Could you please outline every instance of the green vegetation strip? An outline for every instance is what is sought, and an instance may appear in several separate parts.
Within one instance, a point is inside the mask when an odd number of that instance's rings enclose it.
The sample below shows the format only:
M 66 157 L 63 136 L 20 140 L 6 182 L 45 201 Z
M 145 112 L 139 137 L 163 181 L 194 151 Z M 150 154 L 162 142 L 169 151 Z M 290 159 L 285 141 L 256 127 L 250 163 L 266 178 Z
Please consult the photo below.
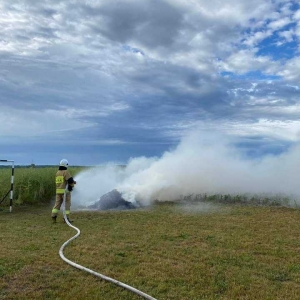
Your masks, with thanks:
M 193 299 L 295 299 L 299 297 L 300 283 L 300 211 L 292 208 L 255 206 L 225 205 L 201 213 L 201 205 L 195 209 L 186 209 L 179 205 L 165 204 L 156 204 L 153 208 L 141 210 L 101 212 L 75 212 L 72 216 L 81 231 L 81 236 L 67 247 L 64 254 L 75 262 L 131 285 L 160 300 L 167 299 L 177 300 Z M 67 265 L 59 257 L 58 250 L 62 243 L 73 235 L 73 230 L 63 223 L 61 215 L 57 224 L 52 224 L 50 218 L 51 205 L 21 206 L 15 208 L 13 214 L 5 211 L 0 212 L 0 299 L 105 299 L 116 300 L 125 299 L 132 300 L 141 298 L 127 291 Z
M 59 167 L 32 167 L 26 168 L 17 166 L 15 169 L 14 198 L 13 204 L 16 205 L 24 204 L 28 204 L 49 203 L 55 195 L 55 174 L 58 168 Z M 11 174 L 11 170 L 8 166 L 7 168 L 0 168 L 0 199 L 2 199 L 10 189 Z M 74 176 L 79 172 L 85 168 L 83 167 L 70 167 L 71 174 Z M 9 197 L 2 203 L 1 208 L 2 208 L 8 205 L 9 201 Z

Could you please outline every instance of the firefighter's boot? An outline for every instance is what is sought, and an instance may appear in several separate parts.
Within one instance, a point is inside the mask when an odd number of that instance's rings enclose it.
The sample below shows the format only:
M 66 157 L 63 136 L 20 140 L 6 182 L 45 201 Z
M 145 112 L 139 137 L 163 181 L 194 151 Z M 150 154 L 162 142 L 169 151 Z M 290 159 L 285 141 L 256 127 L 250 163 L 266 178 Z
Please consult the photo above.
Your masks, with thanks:
M 69 217 L 67 217 L 67 219 L 69 223 L 73 223 L 74 221 L 69 219 Z M 65 223 L 66 223 L 65 219 L 63 219 Z

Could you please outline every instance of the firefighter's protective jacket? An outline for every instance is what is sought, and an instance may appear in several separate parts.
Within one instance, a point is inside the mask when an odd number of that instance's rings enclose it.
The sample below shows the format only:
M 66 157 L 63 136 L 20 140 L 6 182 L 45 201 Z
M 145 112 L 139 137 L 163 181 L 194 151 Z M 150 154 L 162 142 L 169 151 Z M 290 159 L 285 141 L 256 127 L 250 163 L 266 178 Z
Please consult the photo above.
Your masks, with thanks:
M 73 187 L 75 182 L 73 179 L 73 178 L 69 172 L 66 167 L 60 167 L 56 174 L 56 179 L 55 177 L 56 183 L 56 194 L 64 194 L 67 185 L 68 183 L 68 190 L 71 191 Z

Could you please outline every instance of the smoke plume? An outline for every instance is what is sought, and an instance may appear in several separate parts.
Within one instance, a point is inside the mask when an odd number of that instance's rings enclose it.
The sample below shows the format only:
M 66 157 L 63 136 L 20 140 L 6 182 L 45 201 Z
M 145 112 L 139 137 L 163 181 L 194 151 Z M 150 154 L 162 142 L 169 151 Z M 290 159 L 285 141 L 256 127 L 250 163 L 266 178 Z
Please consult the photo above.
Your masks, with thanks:
M 124 168 L 113 165 L 109 165 L 102 167 L 96 167 L 81 173 L 75 178 L 78 182 L 73 198 L 76 204 L 87 205 L 92 203 L 102 195 L 116 188 L 120 191 L 125 199 L 132 202 L 138 201 L 144 205 L 149 205 L 155 200 L 161 201 L 176 200 L 185 195 L 192 194 L 262 194 L 273 194 L 300 195 L 299 173 L 300 167 L 300 149 L 299 145 L 293 147 L 289 151 L 279 155 L 269 155 L 259 159 L 246 159 L 237 148 L 233 146 L 233 142 L 230 138 L 215 134 L 209 134 L 196 131 L 184 137 L 175 149 L 164 153 L 160 158 L 150 158 L 140 157 L 130 159 Z

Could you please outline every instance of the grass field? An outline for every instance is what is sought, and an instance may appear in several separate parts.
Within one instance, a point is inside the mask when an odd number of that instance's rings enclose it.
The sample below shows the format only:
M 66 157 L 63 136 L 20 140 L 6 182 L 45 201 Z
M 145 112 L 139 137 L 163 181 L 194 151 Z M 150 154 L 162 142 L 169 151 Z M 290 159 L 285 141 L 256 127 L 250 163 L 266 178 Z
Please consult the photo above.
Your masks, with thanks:
M 149 209 L 102 212 L 75 212 L 71 215 L 75 221 L 74 225 L 80 228 L 81 236 L 67 246 L 64 253 L 66 257 L 93 270 L 128 284 L 158 299 L 189 300 L 200 299 L 300 299 L 300 210 L 291 208 L 259 206 L 221 205 L 204 213 L 196 206 L 184 209 L 175 204 L 158 204 Z M 37 206 L 17 206 L 11 214 L 6 211 L 0 212 L 1 243 L 0 254 L 0 299 L 106 299 L 113 300 L 128 299 L 132 300 L 141 298 L 126 290 L 72 267 L 60 259 L 58 251 L 62 244 L 77 232 L 63 223 L 61 217 L 57 224 L 52 224 L 50 218 L 51 205 L 46 204 Z
M 18 205 L 19 204 L 28 204 L 49 203 L 55 194 L 55 174 L 58 168 L 56 167 L 41 167 L 33 168 L 17 167 L 15 168 L 14 197 L 14 203 Z M 11 167 L 5 168 L 0 168 L 0 202 L 2 199 L 10 189 L 11 175 Z M 83 167 L 71 167 L 70 171 L 73 177 L 82 170 L 85 168 Z M 9 195 L 7 196 L 2 204 L 2 206 L 9 204 Z

